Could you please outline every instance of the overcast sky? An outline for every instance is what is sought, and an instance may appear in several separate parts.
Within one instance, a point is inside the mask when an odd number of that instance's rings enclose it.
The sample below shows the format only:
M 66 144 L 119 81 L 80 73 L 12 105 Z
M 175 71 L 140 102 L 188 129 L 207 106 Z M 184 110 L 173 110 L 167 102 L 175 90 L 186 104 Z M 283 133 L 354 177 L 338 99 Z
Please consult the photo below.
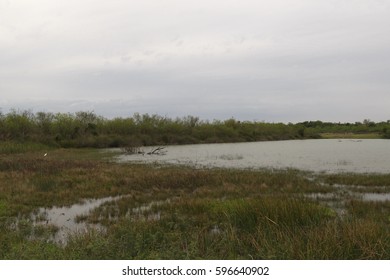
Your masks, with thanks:
M 342 121 L 361 121 L 366 118 L 377 121 L 390 119 L 390 0 L 141 0 L 0 0 L 0 108 L 4 114 L 11 108 L 24 110 L 56 112 L 92 111 L 107 118 L 132 116 L 135 112 L 174 117 L 192 115 L 211 120 L 233 118 L 244 120 L 295 122 L 307 120 Z

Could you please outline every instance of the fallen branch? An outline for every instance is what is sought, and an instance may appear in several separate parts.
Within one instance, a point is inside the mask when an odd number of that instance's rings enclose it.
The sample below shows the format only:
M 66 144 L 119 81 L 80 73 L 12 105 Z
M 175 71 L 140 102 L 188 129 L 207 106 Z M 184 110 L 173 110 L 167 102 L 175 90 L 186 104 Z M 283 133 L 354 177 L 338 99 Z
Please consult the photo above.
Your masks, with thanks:
M 151 150 L 151 151 L 146 154 L 150 155 L 165 155 L 166 153 L 165 147 L 158 147 Z

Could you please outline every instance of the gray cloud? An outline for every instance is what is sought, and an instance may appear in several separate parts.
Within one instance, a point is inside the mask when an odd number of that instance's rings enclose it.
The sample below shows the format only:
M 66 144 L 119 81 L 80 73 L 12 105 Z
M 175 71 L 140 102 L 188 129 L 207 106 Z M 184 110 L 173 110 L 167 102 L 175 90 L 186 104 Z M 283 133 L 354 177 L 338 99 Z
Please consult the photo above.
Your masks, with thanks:
M 135 113 L 156 113 L 173 117 L 191 114 L 209 119 L 235 117 L 241 119 L 275 121 L 296 121 L 318 119 L 337 121 L 354 121 L 370 118 L 374 120 L 388 120 L 390 116 L 386 105 L 390 104 L 389 90 L 390 58 L 390 39 L 388 35 L 390 1 L 342 0 L 325 1 L 295 0 L 290 1 L 274 0 L 181 1 L 177 0 L 155 1 L 100 1 L 84 0 L 54 1 L 44 0 L 30 1 L 24 0 L 0 1 L 0 106 L 3 111 L 13 108 L 53 111 L 91 110 L 109 117 Z

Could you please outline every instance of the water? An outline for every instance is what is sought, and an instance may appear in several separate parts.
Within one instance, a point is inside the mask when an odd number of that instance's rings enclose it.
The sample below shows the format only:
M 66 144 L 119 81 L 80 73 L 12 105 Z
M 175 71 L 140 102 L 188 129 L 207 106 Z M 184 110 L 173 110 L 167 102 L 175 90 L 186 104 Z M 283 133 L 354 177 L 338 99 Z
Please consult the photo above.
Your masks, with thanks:
M 122 155 L 117 158 L 119 162 L 161 163 L 187 165 L 198 167 L 213 167 L 254 169 L 265 168 L 275 168 L 279 169 L 294 168 L 308 171 L 333 173 L 342 172 L 367 173 L 390 173 L 390 140 L 374 139 L 357 140 L 353 139 L 322 139 L 320 140 L 297 140 L 223 144 L 206 144 L 171 146 L 166 146 L 166 155 Z M 144 148 L 147 153 L 148 148 Z
M 315 200 L 329 201 L 333 201 L 339 199 L 348 199 L 352 198 L 355 199 L 359 199 L 363 201 L 374 202 L 383 202 L 390 201 L 390 193 L 360 193 L 351 191 L 347 191 L 345 194 L 334 192 L 336 193 L 313 193 L 307 194 L 304 196 Z
M 58 228 L 58 230 L 51 240 L 59 244 L 66 245 L 69 235 L 77 233 L 85 234 L 92 229 L 102 232 L 105 232 L 105 228 L 99 224 L 93 224 L 77 221 L 77 216 L 87 216 L 93 210 L 97 208 L 106 202 L 115 201 L 127 196 L 119 196 L 111 197 L 112 196 L 98 199 L 87 199 L 80 203 L 62 207 L 40 208 L 37 213 L 32 215 L 32 219 L 35 225 L 54 226 Z M 170 199 L 163 201 L 153 201 L 149 203 L 129 210 L 129 216 L 134 216 L 134 218 L 149 221 L 153 221 L 160 220 L 161 212 L 153 212 L 152 210 L 154 206 L 159 206 L 170 202 Z
M 152 210 L 154 206 L 160 206 L 167 203 L 170 203 L 170 199 L 168 199 L 164 201 L 153 201 L 147 204 L 142 205 L 138 207 L 131 209 L 127 216 L 135 216 L 136 219 L 139 219 L 147 221 L 157 221 L 161 219 L 161 211 L 153 212 Z
M 36 225 L 52 225 L 58 227 L 58 230 L 53 238 L 54 241 L 61 244 L 66 244 L 69 234 L 76 233 L 85 233 L 92 228 L 100 231 L 104 231 L 104 229 L 101 225 L 97 224 L 89 224 L 82 222 L 77 222 L 76 219 L 77 216 L 88 215 L 90 211 L 98 207 L 104 203 L 109 201 L 113 201 L 121 198 L 121 196 L 116 197 L 107 197 L 99 199 L 89 199 L 82 202 L 84 203 L 74 204 L 68 207 L 53 207 L 49 209 L 47 208 L 40 208 L 37 214 L 33 215 L 33 219 Z
M 167 146 L 163 155 L 148 155 L 149 150 L 153 150 L 153 147 L 143 149 L 146 154 L 122 155 L 118 157 L 118 162 L 129 162 L 160 163 L 190 165 L 196 167 L 213 167 L 253 169 L 264 168 L 275 168 L 280 169 L 293 168 L 317 172 L 325 172 L 390 173 L 390 140 L 342 140 L 304 140 L 260 142 L 227 144 L 210 144 L 171 146 Z M 119 199 L 122 197 L 107 197 L 107 198 L 87 200 L 80 204 L 75 204 L 69 207 L 54 207 L 50 209 L 41 208 L 33 218 L 36 224 L 53 225 L 60 228 L 53 238 L 58 243 L 66 244 L 69 234 L 86 232 L 91 228 L 104 231 L 103 227 L 99 224 L 93 225 L 82 222 L 76 222 L 76 217 L 80 215 L 88 215 L 90 211 L 106 202 Z M 152 211 L 153 206 L 158 206 L 168 201 L 155 201 L 130 210 L 129 215 L 139 219 L 150 221 L 160 220 L 161 213 Z M 371 193 L 360 194 L 349 192 L 348 195 L 359 198 L 365 201 L 390 201 L 390 193 L 381 194 Z M 330 203 L 339 197 L 339 192 L 329 194 L 312 194 L 307 197 L 328 201 Z M 214 234 L 219 233 L 219 228 L 213 227 L 210 232 Z
M 390 193 L 363 193 L 362 196 L 362 200 L 366 201 L 383 202 L 390 201 Z

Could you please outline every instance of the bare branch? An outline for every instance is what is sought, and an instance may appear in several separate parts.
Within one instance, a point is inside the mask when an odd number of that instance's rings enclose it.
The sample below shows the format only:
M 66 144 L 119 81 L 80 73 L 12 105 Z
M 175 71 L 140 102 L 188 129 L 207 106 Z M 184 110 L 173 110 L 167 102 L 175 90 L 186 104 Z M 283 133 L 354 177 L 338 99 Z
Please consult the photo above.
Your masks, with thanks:
M 146 154 L 150 155 L 165 155 L 166 153 L 165 147 L 160 147 L 162 146 L 155 148 L 151 150 L 151 151 Z

